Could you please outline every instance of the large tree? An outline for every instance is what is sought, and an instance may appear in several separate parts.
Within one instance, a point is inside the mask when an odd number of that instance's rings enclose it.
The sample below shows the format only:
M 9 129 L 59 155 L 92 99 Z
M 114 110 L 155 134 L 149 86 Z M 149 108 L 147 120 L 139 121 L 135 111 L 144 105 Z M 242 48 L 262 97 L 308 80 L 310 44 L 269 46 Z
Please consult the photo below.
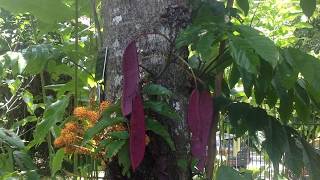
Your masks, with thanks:
M 186 104 L 186 100 L 188 93 L 187 75 L 179 66 L 172 64 L 175 52 L 173 44 L 179 31 L 186 26 L 190 19 L 190 12 L 186 5 L 186 1 L 166 0 L 132 0 L 118 1 L 108 0 L 104 2 L 103 15 L 104 19 L 105 39 L 104 45 L 108 50 L 106 81 L 107 99 L 115 100 L 121 98 L 122 82 L 122 61 L 124 50 L 129 43 L 134 40 L 138 41 L 140 63 L 144 78 L 156 78 L 157 83 L 164 85 L 174 92 L 177 96 L 173 98 L 171 104 L 184 115 Z M 176 147 L 176 151 L 172 152 L 164 146 L 152 147 L 152 151 L 156 151 L 156 157 L 151 165 L 146 159 L 143 168 L 143 175 L 136 179 L 150 177 L 151 180 L 156 177 L 168 179 L 190 179 L 190 170 L 177 165 L 178 160 L 189 160 L 188 149 L 189 145 L 188 141 L 188 136 L 185 121 L 175 121 L 163 120 L 170 128 Z

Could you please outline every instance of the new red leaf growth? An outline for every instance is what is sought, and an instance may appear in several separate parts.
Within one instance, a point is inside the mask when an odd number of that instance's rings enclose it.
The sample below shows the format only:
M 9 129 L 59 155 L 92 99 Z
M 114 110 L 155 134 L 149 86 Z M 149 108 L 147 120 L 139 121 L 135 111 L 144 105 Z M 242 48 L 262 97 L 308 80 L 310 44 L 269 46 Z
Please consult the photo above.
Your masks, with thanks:
M 191 141 L 191 151 L 193 155 L 200 160 L 197 166 L 200 170 L 204 169 L 207 159 L 207 149 L 209 133 L 210 128 L 212 124 L 213 118 L 213 103 L 212 98 L 209 92 L 205 91 L 201 92 L 195 89 L 192 93 L 189 99 L 188 112 L 187 122 L 190 130 L 192 134 Z
M 122 105 L 122 112 L 124 116 L 125 116 L 129 115 L 132 111 L 132 106 L 133 100 L 135 97 L 138 91 L 139 74 L 138 57 L 137 49 L 135 40 L 134 42 L 133 40 L 127 47 L 124 52 L 123 57 L 122 67 L 123 79 L 123 85 L 122 102 L 121 107 Z
M 140 95 L 136 95 L 136 96 L 133 101 L 132 112 L 130 122 L 130 154 L 131 164 L 134 172 L 139 165 L 142 161 L 144 157 L 145 149 L 145 124 L 144 109 L 142 100 Z

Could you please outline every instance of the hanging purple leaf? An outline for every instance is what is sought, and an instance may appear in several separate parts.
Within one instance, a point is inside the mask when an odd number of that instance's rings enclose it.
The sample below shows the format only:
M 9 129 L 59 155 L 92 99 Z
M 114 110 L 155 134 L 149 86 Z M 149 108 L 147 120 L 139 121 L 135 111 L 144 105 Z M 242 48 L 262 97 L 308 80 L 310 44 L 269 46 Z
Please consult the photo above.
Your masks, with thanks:
M 131 164 L 134 172 L 139 165 L 143 159 L 144 158 L 145 148 L 145 124 L 144 109 L 141 97 L 140 95 L 136 95 L 133 101 L 132 112 L 130 122 L 130 154 Z
M 205 166 L 207 159 L 207 148 L 209 135 L 209 131 L 212 124 L 213 116 L 213 103 L 212 98 L 209 92 L 205 91 L 201 92 L 201 93 L 197 90 L 193 90 L 193 91 L 189 99 L 187 123 L 192 134 L 191 141 L 191 149 L 192 155 L 200 160 L 197 166 L 199 170 L 203 170 Z
M 207 148 L 209 135 L 210 127 L 212 126 L 213 118 L 214 107 L 213 106 L 213 101 L 211 95 L 208 91 L 204 91 L 200 93 L 200 95 L 199 112 L 201 121 L 200 124 L 200 129 L 199 131 L 201 132 L 200 137 L 201 147 L 202 145 L 201 152 L 201 157 L 197 167 L 202 170 L 204 169 L 207 159 L 207 151 L 206 153 Z
M 192 135 L 191 140 L 191 151 L 194 157 L 199 157 L 199 154 L 201 154 L 201 149 L 202 147 L 200 141 L 200 137 L 199 126 L 200 122 L 199 105 L 199 100 L 200 96 L 199 91 L 195 89 L 192 92 L 189 99 L 188 112 L 187 122 Z
M 135 41 L 132 41 L 127 47 L 124 52 L 123 57 L 122 67 L 123 79 L 123 85 L 122 102 L 121 107 L 122 105 L 122 112 L 124 116 L 125 116 L 129 115 L 132 111 L 132 102 L 136 95 L 138 90 L 139 75 L 138 58 L 136 43 Z

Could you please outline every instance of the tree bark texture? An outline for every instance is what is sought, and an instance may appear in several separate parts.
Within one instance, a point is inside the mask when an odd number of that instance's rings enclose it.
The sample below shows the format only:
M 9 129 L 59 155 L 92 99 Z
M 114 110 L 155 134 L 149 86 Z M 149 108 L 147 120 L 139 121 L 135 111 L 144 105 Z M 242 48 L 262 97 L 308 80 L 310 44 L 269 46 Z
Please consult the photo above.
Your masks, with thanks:
M 107 99 L 114 101 L 118 100 L 121 96 L 122 80 L 122 56 L 125 48 L 132 40 L 137 39 L 137 43 L 139 51 L 140 64 L 143 68 L 140 68 L 142 79 L 145 81 L 151 80 L 156 83 L 161 84 L 172 90 L 175 95 L 170 101 L 170 104 L 177 110 L 184 114 L 185 109 L 190 88 L 189 77 L 181 67 L 173 55 L 173 43 L 178 32 L 187 22 L 183 22 L 189 12 L 183 11 L 185 3 L 181 0 L 104 0 L 103 11 L 105 39 L 104 46 L 108 48 L 108 57 L 106 75 Z M 184 120 L 180 121 L 160 118 L 158 120 L 170 127 L 169 131 L 175 143 L 176 151 L 172 152 L 161 140 L 149 144 L 146 150 L 144 161 L 133 175 L 131 179 L 146 179 L 181 180 L 190 179 L 190 169 L 184 168 L 181 162 L 185 162 L 190 163 L 188 135 L 187 128 Z M 118 168 L 114 168 L 115 170 L 110 169 L 110 179 L 122 179 L 117 175 L 115 175 Z M 150 34 L 152 33 L 160 33 L 169 38 L 165 38 L 160 35 Z M 159 75 L 163 70 L 163 74 Z

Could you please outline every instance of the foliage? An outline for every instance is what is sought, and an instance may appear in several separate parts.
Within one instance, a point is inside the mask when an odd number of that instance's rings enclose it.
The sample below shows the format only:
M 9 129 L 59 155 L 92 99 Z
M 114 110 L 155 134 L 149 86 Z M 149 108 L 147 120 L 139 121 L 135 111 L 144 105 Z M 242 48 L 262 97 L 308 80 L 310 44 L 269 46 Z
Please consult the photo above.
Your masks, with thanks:
M 24 176 L 30 179 L 39 179 L 40 175 L 32 160 L 38 158 L 33 152 L 48 146 L 44 151 L 48 151 L 44 156 L 48 157 L 51 174 L 40 174 L 53 178 L 71 170 L 67 165 L 73 161 L 74 169 L 72 173 L 78 176 L 85 174 L 90 176 L 95 170 L 104 168 L 112 161 L 117 161 L 122 168 L 122 175 L 130 177 L 133 171 L 138 170 L 148 148 L 156 141 L 163 140 L 171 151 L 176 151 L 168 121 L 183 120 L 183 115 L 172 107 L 171 101 L 176 95 L 167 88 L 152 80 L 145 81 L 144 77 L 140 77 L 138 49 L 135 40 L 130 42 L 123 56 L 123 68 L 124 82 L 121 102 L 101 103 L 100 91 L 105 91 L 99 84 L 104 77 L 105 56 L 97 53 L 101 50 L 101 33 L 99 28 L 99 18 L 92 11 L 97 9 L 92 1 L 48 0 L 20 1 L 0 0 L 0 44 L 0 89 L 1 123 L 4 128 L 0 128 L 1 153 L 0 175 L 5 178 Z M 300 128 L 292 128 L 295 123 L 306 124 L 319 117 L 318 112 L 320 105 L 319 84 L 320 80 L 316 73 L 320 68 L 320 60 L 313 55 L 318 54 L 318 20 L 315 0 L 285 1 L 268 0 L 268 1 L 235 0 L 236 6 L 219 1 L 192 1 L 192 23 L 176 37 L 174 55 L 176 63 L 192 75 L 190 84 L 195 91 L 206 92 L 206 97 L 193 105 L 190 99 L 189 117 L 193 113 L 200 115 L 188 122 L 192 133 L 191 144 L 193 148 L 198 144 L 194 139 L 201 138 L 200 152 L 192 153 L 203 166 L 207 163 L 207 141 L 210 124 L 215 124 L 212 115 L 219 112 L 226 117 L 232 128 L 231 132 L 238 136 L 247 136 L 251 139 L 258 139 L 257 134 L 263 133 L 264 140 L 256 142 L 255 146 L 272 160 L 275 170 L 281 164 L 285 164 L 295 176 L 299 178 L 302 168 L 306 168 L 313 179 L 320 177 L 319 167 L 320 156 L 304 137 Z M 216 171 L 216 179 L 249 179 L 245 175 L 232 168 L 221 166 Z M 220 72 L 224 75 L 220 87 L 212 81 Z M 190 53 L 186 61 L 180 56 L 179 49 L 188 49 Z M 213 95 L 220 94 L 219 87 L 223 97 L 215 98 L 215 113 L 210 102 Z M 190 163 L 192 167 L 200 164 L 184 162 L 185 170 Z

